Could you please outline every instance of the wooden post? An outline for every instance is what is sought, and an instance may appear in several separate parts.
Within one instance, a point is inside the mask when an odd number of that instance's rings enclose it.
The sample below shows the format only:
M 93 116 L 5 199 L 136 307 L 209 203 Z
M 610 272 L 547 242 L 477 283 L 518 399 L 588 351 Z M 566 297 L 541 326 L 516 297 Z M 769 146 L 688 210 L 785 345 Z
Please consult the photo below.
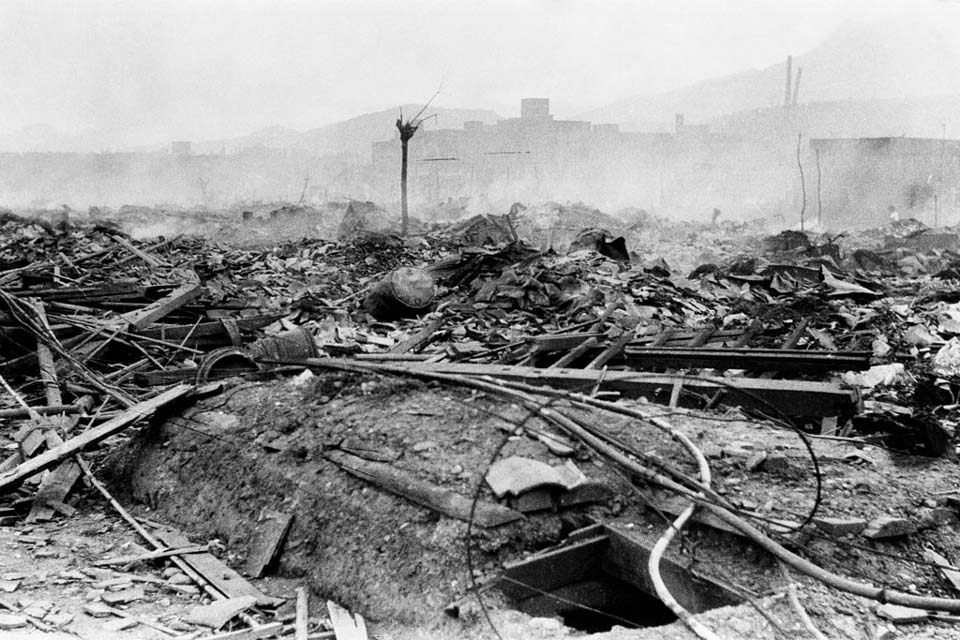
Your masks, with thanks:
M 308 636 L 309 604 L 309 596 L 306 587 L 297 587 L 296 592 L 297 597 L 296 602 L 295 640 L 307 640 Z

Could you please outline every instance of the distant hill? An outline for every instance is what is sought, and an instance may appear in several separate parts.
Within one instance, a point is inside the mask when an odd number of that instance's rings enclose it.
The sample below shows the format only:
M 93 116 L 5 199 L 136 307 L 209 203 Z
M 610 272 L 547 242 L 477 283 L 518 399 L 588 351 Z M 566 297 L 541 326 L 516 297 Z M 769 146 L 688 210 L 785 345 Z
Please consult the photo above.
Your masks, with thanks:
M 58 151 L 62 152 L 81 151 L 88 148 L 92 141 L 83 135 L 69 135 L 49 125 L 43 124 L 36 124 L 24 127 L 16 131 L 0 135 L 0 152 L 41 152 Z
M 799 91 L 799 103 L 918 99 L 960 93 L 960 6 L 929 6 L 925 2 L 923 14 L 906 12 L 869 23 L 846 23 L 810 52 L 794 56 L 793 69 L 803 68 Z M 787 51 L 783 62 L 758 70 L 752 70 L 704 81 L 667 93 L 641 95 L 580 114 L 579 118 L 599 123 L 618 123 L 626 128 L 649 129 L 649 123 L 672 122 L 675 113 L 684 113 L 688 123 L 703 122 L 722 115 L 783 105 Z
M 785 136 L 795 138 L 799 132 L 807 138 L 897 137 L 945 138 L 960 139 L 960 94 L 913 99 L 891 99 L 860 101 L 851 100 L 843 101 L 801 103 L 788 111 L 779 106 L 762 109 L 754 109 L 719 116 L 708 121 L 711 129 L 716 132 L 756 139 L 766 137 L 770 139 Z
M 405 118 L 414 116 L 422 106 L 409 104 L 359 116 L 340 122 L 302 132 L 282 127 L 270 127 L 240 138 L 194 143 L 194 150 L 199 153 L 218 153 L 224 148 L 230 152 L 250 147 L 287 148 L 305 149 L 320 155 L 350 155 L 364 161 L 369 160 L 372 142 L 392 139 L 396 134 L 395 122 L 402 108 Z M 462 128 L 464 121 L 478 120 L 491 125 L 502 118 L 490 110 L 443 108 L 431 108 L 424 113 L 433 116 L 422 125 L 426 130 L 437 129 Z

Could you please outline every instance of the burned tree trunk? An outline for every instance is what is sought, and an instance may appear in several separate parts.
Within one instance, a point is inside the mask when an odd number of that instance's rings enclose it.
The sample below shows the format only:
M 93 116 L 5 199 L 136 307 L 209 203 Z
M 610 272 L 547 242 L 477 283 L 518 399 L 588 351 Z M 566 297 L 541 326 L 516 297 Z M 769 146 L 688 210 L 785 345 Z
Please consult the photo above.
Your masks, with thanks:
M 404 122 L 402 116 L 396 120 L 396 126 L 400 134 L 402 155 L 401 162 L 401 207 L 402 211 L 401 232 L 403 236 L 407 236 L 409 221 L 408 213 L 407 190 L 408 141 L 413 137 L 419 126 L 419 122 L 415 121 L 410 121 Z

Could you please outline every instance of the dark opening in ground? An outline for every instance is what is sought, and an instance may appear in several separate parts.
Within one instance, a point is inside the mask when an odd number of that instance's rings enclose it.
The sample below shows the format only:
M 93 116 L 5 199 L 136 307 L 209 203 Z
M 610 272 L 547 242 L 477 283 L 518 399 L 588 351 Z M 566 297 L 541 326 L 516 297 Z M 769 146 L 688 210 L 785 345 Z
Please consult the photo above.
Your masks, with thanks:
M 622 529 L 610 526 L 594 525 L 572 535 L 577 540 L 565 546 L 544 552 L 532 558 L 506 565 L 499 587 L 518 610 L 537 617 L 558 617 L 569 627 L 591 633 L 608 631 L 615 625 L 629 628 L 662 626 L 676 621 L 675 614 L 654 595 L 655 590 L 647 571 L 649 549 Z M 693 575 L 666 557 L 660 561 L 661 577 L 672 595 L 691 613 L 698 613 L 717 607 L 739 603 L 739 598 L 720 585 Z
M 601 574 L 594 579 L 562 587 L 540 597 L 525 600 L 519 608 L 530 615 L 561 618 L 566 626 L 591 633 L 608 631 L 615 625 L 626 627 L 655 627 L 675 622 L 676 616 L 659 599 L 624 581 Z

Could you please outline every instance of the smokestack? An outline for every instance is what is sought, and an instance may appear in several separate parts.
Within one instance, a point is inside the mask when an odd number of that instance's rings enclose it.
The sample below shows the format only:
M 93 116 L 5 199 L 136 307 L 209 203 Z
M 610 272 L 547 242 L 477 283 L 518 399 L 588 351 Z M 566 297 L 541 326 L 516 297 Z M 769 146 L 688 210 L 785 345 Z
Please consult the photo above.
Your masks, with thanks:
M 792 101 L 792 105 L 796 106 L 798 103 L 798 98 L 800 82 L 803 68 L 798 66 L 794 84 L 793 94 Z
M 792 56 L 788 55 L 786 62 L 785 96 L 784 103 L 785 108 L 791 104 L 792 66 Z
M 684 118 L 684 114 L 678 112 L 675 116 L 675 132 L 679 134 L 682 128 L 683 128 L 685 119 Z

